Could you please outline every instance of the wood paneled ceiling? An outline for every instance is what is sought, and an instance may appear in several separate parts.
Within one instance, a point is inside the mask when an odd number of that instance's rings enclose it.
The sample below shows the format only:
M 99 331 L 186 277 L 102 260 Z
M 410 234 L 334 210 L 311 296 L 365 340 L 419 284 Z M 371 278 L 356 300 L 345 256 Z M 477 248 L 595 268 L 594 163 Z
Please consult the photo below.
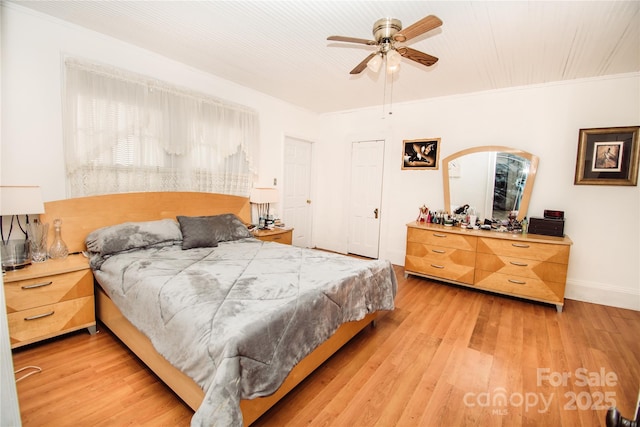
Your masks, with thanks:
M 319 113 L 379 105 L 383 103 L 384 74 L 368 71 L 352 77 L 348 72 L 374 50 L 369 46 L 326 41 L 328 35 L 339 35 L 370 39 L 373 22 L 382 17 L 400 18 L 404 27 L 431 13 L 442 19 L 444 26 L 411 40 L 409 46 L 438 57 L 440 62 L 428 68 L 404 59 L 393 86 L 393 103 L 434 97 L 512 87 L 636 72 L 640 72 L 640 1 L 295 1 L 25 1 L 11 0 L 14 4 L 29 8 L 138 46 L 204 71 Z

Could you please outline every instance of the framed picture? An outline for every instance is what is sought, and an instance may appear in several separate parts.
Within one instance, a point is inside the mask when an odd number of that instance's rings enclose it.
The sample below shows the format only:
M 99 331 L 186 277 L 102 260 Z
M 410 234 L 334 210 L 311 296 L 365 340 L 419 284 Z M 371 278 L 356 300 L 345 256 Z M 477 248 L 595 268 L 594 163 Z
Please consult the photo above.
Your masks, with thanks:
M 402 170 L 438 170 L 440 138 L 432 138 L 430 139 L 403 140 L 403 149 Z
M 638 165 L 640 148 L 638 138 L 638 132 L 640 127 L 593 128 L 589 129 L 580 129 L 574 185 L 615 185 L 636 186 L 638 177 Z

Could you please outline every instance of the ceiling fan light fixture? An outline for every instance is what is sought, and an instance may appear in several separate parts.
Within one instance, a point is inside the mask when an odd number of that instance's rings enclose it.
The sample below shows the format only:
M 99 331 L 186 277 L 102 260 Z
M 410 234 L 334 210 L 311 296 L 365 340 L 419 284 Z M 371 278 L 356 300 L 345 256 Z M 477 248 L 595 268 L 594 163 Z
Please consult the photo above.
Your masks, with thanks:
M 419 63 L 425 66 L 432 66 L 437 62 L 438 58 L 408 47 L 401 46 L 395 47 L 396 42 L 402 43 L 441 26 L 443 22 L 435 16 L 429 15 L 403 29 L 401 21 L 393 18 L 382 18 L 375 22 L 373 28 L 374 40 L 370 40 L 358 38 L 341 36 L 330 36 L 327 40 L 363 44 L 369 46 L 376 46 L 377 50 L 366 57 L 350 71 L 351 75 L 359 74 L 367 68 L 375 73 L 379 71 L 384 61 L 384 81 L 383 112 L 386 111 L 386 104 L 392 105 L 392 97 L 394 73 L 398 71 L 403 58 Z M 388 114 L 392 114 L 389 108 Z
M 382 59 L 381 55 L 377 54 L 370 60 L 369 60 L 367 64 L 367 68 L 368 68 L 375 73 L 379 71 L 382 64 Z
M 398 65 L 387 65 L 386 69 L 389 74 L 392 74 L 400 70 L 400 64 L 396 64 Z
M 387 71 L 389 72 L 393 72 L 397 71 L 400 67 L 400 65 L 402 57 L 396 50 L 391 50 L 386 54 L 386 58 L 387 64 L 386 63 Z
M 402 57 L 395 49 L 388 51 L 387 55 L 387 61 L 390 66 L 394 66 L 400 64 Z

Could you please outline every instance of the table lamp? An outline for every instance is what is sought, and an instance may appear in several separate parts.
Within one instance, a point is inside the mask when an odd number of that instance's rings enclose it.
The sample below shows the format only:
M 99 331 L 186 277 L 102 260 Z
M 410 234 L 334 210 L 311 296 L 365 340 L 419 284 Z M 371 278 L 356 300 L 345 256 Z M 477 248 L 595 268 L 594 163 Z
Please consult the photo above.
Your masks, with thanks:
M 279 202 L 279 197 L 278 190 L 275 188 L 252 188 L 250 195 L 250 203 L 254 204 L 256 205 L 259 219 L 259 229 L 266 229 L 269 213 L 270 203 Z
M 8 233 L 5 239 L 4 222 L 0 222 L 0 228 L 2 267 L 3 271 L 12 270 L 22 268 L 30 264 L 31 260 L 30 246 L 28 238 L 27 232 L 21 223 L 18 215 L 26 215 L 26 225 L 30 224 L 28 214 L 37 214 L 44 213 L 44 205 L 42 199 L 40 186 L 0 186 L 0 221 L 3 221 L 2 217 L 7 216 L 11 216 Z M 15 221 L 24 235 L 24 239 L 19 239 L 11 240 L 11 236 Z

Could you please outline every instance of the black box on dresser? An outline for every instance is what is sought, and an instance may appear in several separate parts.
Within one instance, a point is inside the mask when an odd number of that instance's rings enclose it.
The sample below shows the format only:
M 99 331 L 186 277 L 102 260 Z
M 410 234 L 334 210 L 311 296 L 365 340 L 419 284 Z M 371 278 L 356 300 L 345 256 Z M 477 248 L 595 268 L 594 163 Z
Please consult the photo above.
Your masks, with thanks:
M 564 237 L 564 219 L 562 218 L 554 219 L 556 218 L 547 218 L 531 217 L 529 221 L 528 233 L 544 235 L 551 236 Z

